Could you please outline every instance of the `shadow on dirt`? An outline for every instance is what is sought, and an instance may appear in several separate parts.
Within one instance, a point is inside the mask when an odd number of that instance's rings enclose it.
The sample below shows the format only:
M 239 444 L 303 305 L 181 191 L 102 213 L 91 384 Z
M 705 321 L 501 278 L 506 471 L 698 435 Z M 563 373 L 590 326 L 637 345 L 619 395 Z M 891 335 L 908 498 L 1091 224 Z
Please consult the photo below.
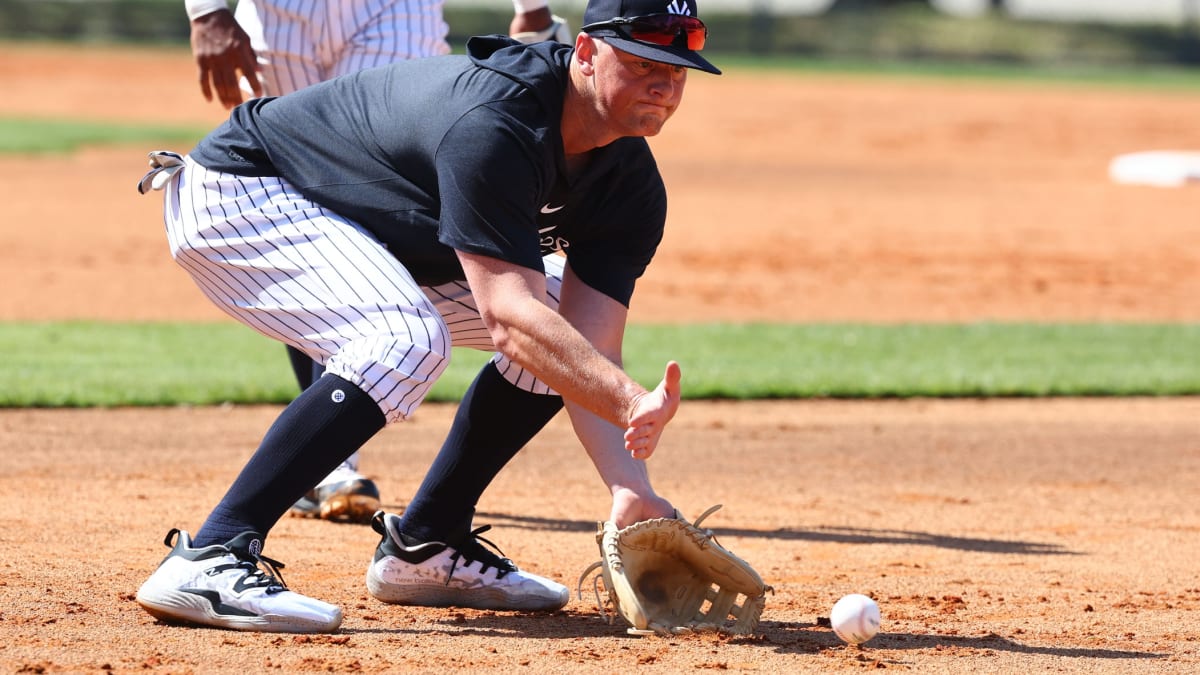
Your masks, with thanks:
M 754 639 L 775 647 L 779 653 L 813 653 L 829 650 L 845 651 L 864 661 L 896 662 L 889 658 L 897 650 L 921 650 L 944 651 L 949 656 L 969 651 L 991 651 L 1073 658 L 1118 659 L 1152 659 L 1163 658 L 1167 655 L 1148 652 L 1085 648 L 1029 646 L 993 633 L 975 637 L 931 635 L 908 633 L 881 633 L 863 647 L 848 646 L 837 637 L 828 626 L 827 619 L 825 625 L 788 622 L 761 621 L 758 628 L 759 634 Z
M 863 647 L 846 646 L 828 627 L 813 623 L 762 621 L 754 636 L 736 636 L 708 633 L 674 636 L 633 636 L 626 633 L 622 625 L 609 625 L 596 613 L 567 610 L 550 616 L 543 614 L 498 613 L 463 614 L 436 622 L 451 635 L 473 635 L 497 639 L 509 638 L 526 639 L 531 637 L 574 640 L 592 638 L 609 638 L 621 640 L 623 648 L 655 650 L 673 642 L 711 643 L 715 647 L 724 645 L 765 648 L 781 654 L 815 654 L 828 651 L 842 651 L 852 658 L 869 663 L 902 665 L 900 650 L 928 650 L 951 657 L 973 652 L 989 651 L 1083 659 L 1161 659 L 1167 655 L 1149 652 L 1055 646 L 1045 647 L 1027 645 L 993 633 L 975 637 L 931 635 L 907 633 L 881 633 Z M 342 634 L 369 633 L 428 633 L 428 627 L 408 629 L 348 629 L 343 627 Z
M 897 544 L 926 546 L 956 550 L 990 553 L 1034 555 L 1081 555 L 1059 545 L 1027 541 L 945 536 L 926 532 L 899 530 L 883 530 L 839 527 L 785 528 L 774 530 L 758 530 L 743 528 L 724 528 L 716 527 L 711 529 L 718 539 L 722 537 L 764 538 L 773 540 L 823 542 L 854 544 Z M 500 526 L 547 531 L 582 532 L 596 532 L 596 522 L 543 518 L 492 512 L 479 512 L 475 518 L 489 520 Z
M 1116 659 L 1161 659 L 1169 655 L 1150 652 L 1061 646 L 1047 647 L 1027 645 L 993 633 L 976 637 L 929 635 L 906 633 L 880 633 L 861 651 L 882 650 L 911 650 L 926 649 L 946 651 L 953 656 L 954 650 L 987 650 L 1071 658 Z M 841 644 L 831 632 L 829 637 L 836 643 Z

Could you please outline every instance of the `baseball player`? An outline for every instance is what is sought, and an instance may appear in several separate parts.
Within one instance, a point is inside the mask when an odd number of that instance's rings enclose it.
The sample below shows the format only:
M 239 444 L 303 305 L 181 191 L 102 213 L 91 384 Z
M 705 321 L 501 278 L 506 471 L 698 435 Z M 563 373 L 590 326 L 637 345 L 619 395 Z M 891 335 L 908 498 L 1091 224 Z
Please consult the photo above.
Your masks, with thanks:
M 379 511 L 371 521 L 380 538 L 367 572 L 368 593 L 386 603 L 552 612 L 570 598 L 565 585 L 525 572 L 487 547 L 473 521 L 479 498 L 498 472 L 565 404 L 576 434 L 613 498 L 608 518 L 618 527 L 675 513 L 672 504 L 653 490 L 646 465 L 680 402 L 680 367 L 669 361 L 657 386 L 647 390 L 620 367 L 626 316 L 634 288 L 662 240 L 666 214 L 665 187 L 645 137 L 657 135 L 680 104 L 690 68 L 719 73 L 701 54 L 708 33 L 692 0 L 591 0 L 573 45 L 548 42 L 526 45 L 501 36 L 471 38 L 465 55 L 407 61 L 343 76 L 288 95 L 248 101 L 184 157 L 158 151 L 138 189 L 164 189 L 164 217 L 171 253 L 213 303 L 249 327 L 301 350 L 324 366 L 324 373 L 281 412 L 238 477 L 195 534 L 169 530 L 167 557 L 137 592 L 138 603 L 157 617 L 241 630 L 313 632 L 335 630 L 343 620 L 340 607 L 287 590 L 261 551 L 265 535 L 297 498 L 387 424 L 407 420 L 445 368 L 453 344 L 495 351 L 464 396 L 444 445 L 402 516 Z
M 401 60 L 446 54 L 450 51 L 441 0 L 238 0 L 235 12 L 229 12 L 227 0 L 184 0 L 191 27 L 191 47 L 198 66 L 201 91 L 210 102 L 215 94 L 223 106 L 230 109 L 248 96 L 279 96 L 342 74 Z M 547 0 L 513 0 L 515 13 L 510 25 L 510 36 L 525 43 L 553 39 L 568 43 L 571 37 L 565 21 L 551 13 Z
M 201 92 L 210 102 L 214 95 L 228 109 L 242 102 L 244 96 L 283 95 L 342 74 L 397 61 L 449 53 L 442 0 L 239 0 L 233 13 L 225 0 L 184 0 L 191 25 L 191 44 L 198 67 Z M 304 495 L 291 509 L 292 514 L 338 521 L 366 523 L 380 506 L 380 493 L 374 482 L 360 473 L 357 451 Z M 546 0 L 514 0 L 514 17 L 510 25 L 511 36 L 525 43 L 553 39 L 568 43 L 571 39 L 565 20 L 552 14 Z M 301 351 L 288 346 L 288 357 L 301 391 L 323 370 Z

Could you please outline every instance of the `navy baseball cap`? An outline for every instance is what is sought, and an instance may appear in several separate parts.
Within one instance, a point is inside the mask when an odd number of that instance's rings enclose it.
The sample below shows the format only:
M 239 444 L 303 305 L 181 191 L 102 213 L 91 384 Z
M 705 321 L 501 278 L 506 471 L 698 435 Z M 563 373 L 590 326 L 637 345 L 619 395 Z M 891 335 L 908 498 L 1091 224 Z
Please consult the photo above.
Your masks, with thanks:
M 722 72 L 698 53 L 704 46 L 707 36 L 707 27 L 699 20 L 696 0 L 589 0 L 584 14 L 582 31 L 602 38 L 608 43 L 622 51 L 657 62 L 697 69 L 716 74 Z

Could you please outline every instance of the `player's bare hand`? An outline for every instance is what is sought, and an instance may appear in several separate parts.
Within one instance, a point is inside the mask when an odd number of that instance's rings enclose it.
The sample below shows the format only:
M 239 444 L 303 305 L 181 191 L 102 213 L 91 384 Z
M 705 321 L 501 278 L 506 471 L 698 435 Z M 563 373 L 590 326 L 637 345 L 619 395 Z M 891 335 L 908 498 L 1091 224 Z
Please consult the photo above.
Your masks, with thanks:
M 573 44 L 574 37 L 565 18 L 553 15 L 548 6 L 529 11 L 516 13 L 510 23 L 509 36 L 518 41 L 528 44 L 551 40 L 567 44 Z
M 625 447 L 636 459 L 646 459 L 652 455 L 667 424 L 674 417 L 680 402 L 680 391 L 681 370 L 678 362 L 672 361 L 667 364 L 663 379 L 655 389 L 639 396 L 632 405 L 627 428 L 624 434 Z
M 640 494 L 631 489 L 622 488 L 614 491 L 610 521 L 620 528 L 654 518 L 667 518 L 674 517 L 675 509 L 669 501 L 660 497 L 653 493 L 645 494 Z
M 191 22 L 191 42 L 193 55 L 199 68 L 200 87 L 206 100 L 212 101 L 214 90 L 220 103 L 228 110 L 242 102 L 242 92 L 239 85 L 240 74 L 246 77 L 255 96 L 262 96 L 262 90 L 257 71 L 257 62 L 249 37 L 237 23 L 229 10 L 219 10 L 197 18 Z
M 518 35 L 524 33 L 529 33 L 542 31 L 550 26 L 553 20 L 549 6 L 521 13 L 516 13 L 510 23 L 510 35 Z

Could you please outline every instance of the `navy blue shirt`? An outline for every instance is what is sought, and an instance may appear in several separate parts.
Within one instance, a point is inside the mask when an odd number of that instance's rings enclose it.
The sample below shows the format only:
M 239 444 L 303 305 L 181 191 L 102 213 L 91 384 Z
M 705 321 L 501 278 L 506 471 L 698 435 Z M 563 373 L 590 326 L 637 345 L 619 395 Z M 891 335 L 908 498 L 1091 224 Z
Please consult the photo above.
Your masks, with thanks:
M 642 275 L 662 238 L 666 212 L 666 190 L 648 145 L 643 138 L 624 138 L 590 152 L 587 167 L 567 177 L 560 126 L 572 47 L 552 42 L 524 45 L 496 36 L 469 40 L 467 55 L 405 61 L 336 78 L 282 97 L 252 100 L 234 109 L 229 120 L 200 142 L 190 155 L 206 168 L 246 176 L 281 176 L 307 198 L 362 225 L 386 245 L 423 286 L 465 278 L 454 250 L 485 255 L 544 272 L 541 256 L 562 250 L 575 274 L 589 286 L 628 306 L 636 279 Z

